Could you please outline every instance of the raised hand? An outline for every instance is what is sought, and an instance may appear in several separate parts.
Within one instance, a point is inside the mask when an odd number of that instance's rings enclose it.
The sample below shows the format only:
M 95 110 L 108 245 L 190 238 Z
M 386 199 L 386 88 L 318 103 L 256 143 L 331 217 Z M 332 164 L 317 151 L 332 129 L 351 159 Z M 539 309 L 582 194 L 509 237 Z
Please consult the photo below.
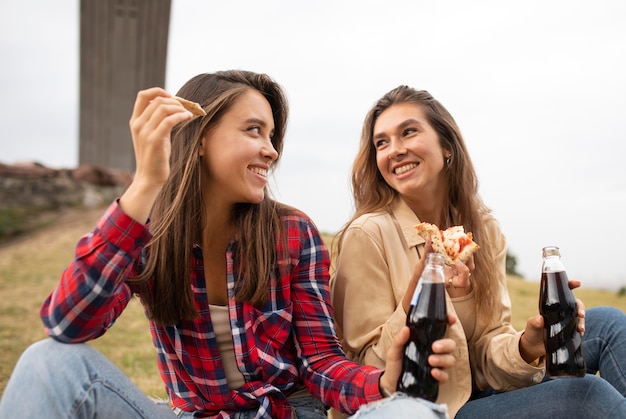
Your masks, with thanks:
M 120 200 L 121 208 L 130 216 L 142 223 L 146 222 L 155 199 L 169 176 L 170 171 L 171 131 L 178 123 L 192 119 L 193 115 L 166 91 L 156 87 L 140 91 L 137 96 L 132 115 L 129 123 L 132 136 L 136 162 L 136 171 L 133 181 Z

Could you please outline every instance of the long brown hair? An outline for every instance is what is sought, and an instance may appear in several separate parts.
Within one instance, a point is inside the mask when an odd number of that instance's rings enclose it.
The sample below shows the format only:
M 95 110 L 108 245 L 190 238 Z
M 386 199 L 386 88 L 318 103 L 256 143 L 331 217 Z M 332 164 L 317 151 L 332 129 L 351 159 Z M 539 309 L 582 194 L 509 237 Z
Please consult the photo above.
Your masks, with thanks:
M 356 213 L 340 232 L 338 245 L 340 250 L 345 231 L 352 221 L 364 214 L 380 210 L 390 204 L 397 195 L 396 191 L 387 184 L 378 169 L 376 161 L 376 151 L 373 141 L 374 126 L 381 113 L 392 105 L 406 103 L 418 105 L 423 111 L 428 122 L 438 134 L 441 147 L 451 153 L 451 159 L 444 169 L 447 174 L 447 190 L 439 218 L 441 230 L 456 225 L 463 225 L 467 231 L 471 231 L 476 242 L 480 244 L 481 250 L 474 254 L 478 280 L 474 285 L 475 299 L 478 312 L 484 315 L 493 315 L 492 311 L 500 294 L 493 292 L 497 289 L 498 271 L 494 265 L 496 249 L 487 239 L 487 226 L 482 222 L 484 214 L 490 212 L 478 194 L 478 179 L 459 128 L 450 113 L 435 99 L 427 91 L 414 89 L 407 86 L 399 86 L 386 94 L 373 106 L 366 116 L 362 131 L 359 150 L 352 167 L 352 187 Z
M 191 288 L 192 256 L 194 243 L 201 243 L 201 233 L 205 227 L 203 190 L 201 180 L 201 161 L 198 157 L 201 137 L 210 129 L 217 124 L 241 94 L 251 89 L 259 91 L 268 101 L 271 107 L 275 125 L 272 143 L 280 158 L 287 123 L 288 105 L 283 89 L 267 75 L 244 71 L 233 70 L 207 74 L 201 74 L 191 79 L 177 92 L 177 96 L 200 103 L 208 115 L 178 125 L 172 130 L 171 143 L 170 175 L 152 208 L 150 228 L 153 238 L 146 248 L 145 261 L 137 276 L 128 280 L 139 284 L 142 298 L 146 305 L 149 317 L 159 325 L 171 325 L 183 320 L 194 320 L 198 315 Z M 234 208 L 233 215 L 237 238 L 235 253 L 237 282 L 236 287 L 236 300 L 261 305 L 268 297 L 269 282 L 277 263 L 276 242 L 280 227 L 280 213 L 283 206 L 269 198 L 267 187 L 265 197 L 259 204 L 240 203 Z M 279 162 L 277 158 L 272 168 Z

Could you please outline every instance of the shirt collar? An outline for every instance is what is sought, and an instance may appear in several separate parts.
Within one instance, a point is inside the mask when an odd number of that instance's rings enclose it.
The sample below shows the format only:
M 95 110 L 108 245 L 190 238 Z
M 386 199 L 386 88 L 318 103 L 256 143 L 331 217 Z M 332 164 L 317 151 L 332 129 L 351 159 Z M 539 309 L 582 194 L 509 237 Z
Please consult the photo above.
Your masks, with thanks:
M 389 209 L 393 218 L 395 219 L 399 226 L 408 246 L 413 247 L 425 243 L 425 241 L 422 237 L 418 235 L 415 226 L 421 222 L 416 215 L 401 198 L 396 196 L 389 206 Z

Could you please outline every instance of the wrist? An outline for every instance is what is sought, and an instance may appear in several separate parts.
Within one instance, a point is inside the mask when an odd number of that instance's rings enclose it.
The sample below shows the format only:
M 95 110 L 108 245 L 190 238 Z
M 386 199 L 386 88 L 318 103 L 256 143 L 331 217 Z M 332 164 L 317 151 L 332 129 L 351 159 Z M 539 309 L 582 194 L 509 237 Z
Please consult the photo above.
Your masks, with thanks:
M 379 391 L 382 397 L 385 398 L 390 397 L 392 394 L 393 393 L 389 391 L 388 387 L 384 384 L 383 377 L 384 373 L 380 375 L 379 382 Z
M 525 332 L 524 331 L 520 337 L 519 344 L 519 351 L 522 358 L 526 363 L 531 364 L 545 354 L 545 348 L 543 342 L 533 345 L 529 343 Z
M 153 205 L 160 191 L 160 187 L 149 186 L 141 182 L 137 182 L 133 181 L 120 198 L 119 203 L 122 210 L 128 215 L 137 221 L 143 224 L 147 222 L 149 216 Z

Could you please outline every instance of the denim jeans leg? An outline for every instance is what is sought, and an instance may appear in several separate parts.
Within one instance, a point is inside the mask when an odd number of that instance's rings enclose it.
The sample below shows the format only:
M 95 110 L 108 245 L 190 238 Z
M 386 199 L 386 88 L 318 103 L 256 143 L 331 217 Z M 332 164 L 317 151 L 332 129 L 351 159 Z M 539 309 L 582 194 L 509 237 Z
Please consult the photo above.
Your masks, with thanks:
M 425 400 L 411 397 L 401 393 L 395 393 L 392 396 L 379 401 L 373 402 L 361 407 L 350 419 L 388 419 L 409 418 L 432 419 L 444 419 L 448 418 L 447 407 L 444 405 L 435 404 Z
M 584 378 L 566 378 L 548 379 L 539 384 L 524 388 L 500 393 L 470 401 L 463 406 L 456 415 L 456 419 L 471 418 L 498 419 L 526 419 L 548 418 L 552 419 L 569 418 L 626 418 L 626 399 L 605 380 L 594 375 L 587 374 Z
M 49 339 L 32 344 L 22 355 L 11 376 L 0 401 L 0 418 L 29 417 L 68 418 L 92 418 L 99 417 L 132 418 L 176 418 L 174 412 L 166 405 L 155 403 L 146 396 L 114 365 L 105 357 L 89 345 L 83 344 L 67 344 Z
M 626 315 L 621 310 L 611 307 L 594 307 L 586 310 L 585 323 L 585 333 L 583 337 L 582 346 L 588 374 L 594 374 L 599 371 L 601 376 L 614 386 L 626 398 Z
M 289 401 L 295 414 L 294 418 L 301 419 L 325 419 L 327 416 L 324 406 L 320 401 L 311 396 L 306 396 L 302 397 L 297 397 L 289 398 Z

